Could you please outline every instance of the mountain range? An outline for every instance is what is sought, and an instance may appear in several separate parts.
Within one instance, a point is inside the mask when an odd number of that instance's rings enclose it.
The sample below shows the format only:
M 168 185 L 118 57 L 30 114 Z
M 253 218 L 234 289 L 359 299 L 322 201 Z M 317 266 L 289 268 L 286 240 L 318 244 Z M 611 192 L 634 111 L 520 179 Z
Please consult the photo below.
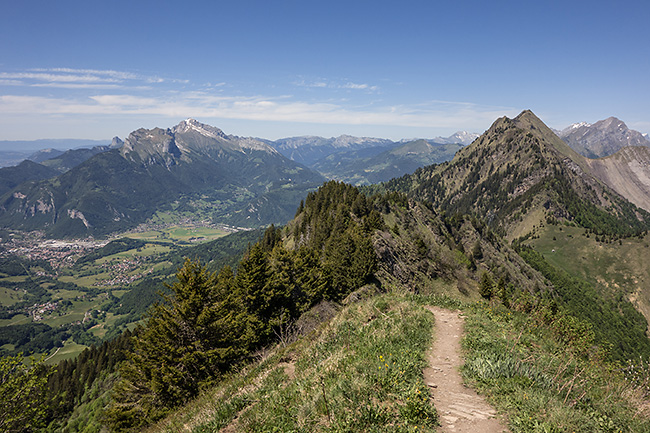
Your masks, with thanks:
M 592 159 L 604 157 L 611 155 L 628 146 L 650 146 L 650 141 L 647 136 L 637 131 L 628 128 L 624 122 L 614 117 L 610 117 L 592 124 L 584 122 L 573 124 L 561 131 L 557 131 L 557 135 L 561 138 L 578 153 Z
M 158 212 L 171 212 L 205 220 L 247 227 L 287 222 L 304 193 L 325 180 L 319 172 L 329 178 L 363 184 L 382 181 L 411 172 L 421 166 L 450 159 L 461 144 L 447 144 L 451 141 L 472 139 L 474 135 L 460 132 L 446 139 L 446 143 L 429 141 L 395 142 L 389 140 L 346 136 L 328 139 L 317 137 L 296 137 L 273 142 L 227 135 L 217 128 L 189 119 L 172 128 L 134 131 L 124 142 L 116 137 L 107 145 L 61 151 L 50 148 L 36 152 L 18 166 L 0 169 L 0 195 L 5 195 L 0 202 L 0 223 L 8 227 L 26 230 L 43 229 L 52 236 L 102 235 L 127 229 L 150 219 Z M 310 163 L 311 167 L 302 167 L 301 162 Z M 283 156 L 280 151 L 296 160 Z
M 334 153 L 322 159 L 311 165 L 312 168 L 330 179 L 342 181 L 356 185 L 367 185 L 382 182 L 414 172 L 417 168 L 450 160 L 458 150 L 464 146 L 460 143 L 446 143 L 420 139 L 401 143 L 397 146 L 379 147 Z
M 48 149 L 37 152 L 17 167 L 0 169 L 0 194 L 10 194 L 2 199 L 0 222 L 9 227 L 26 229 L 45 228 L 48 233 L 61 235 L 104 234 L 114 230 L 121 230 L 143 222 L 161 210 L 198 215 L 209 220 L 245 226 L 287 222 L 301 194 L 326 178 L 362 185 L 374 184 L 413 173 L 418 168 L 450 161 L 458 151 L 457 158 L 463 158 L 463 147 L 477 139 L 477 134 L 459 132 L 447 138 L 393 141 L 375 138 L 344 136 L 329 139 L 311 136 L 287 138 L 274 141 L 229 136 L 218 129 L 190 119 L 172 128 L 134 131 L 125 142 L 115 137 L 110 145 L 60 151 Z M 584 123 L 572 125 L 562 131 L 552 131 L 544 126 L 545 137 L 582 171 L 599 180 L 589 180 L 583 187 L 598 192 L 602 183 L 641 208 L 650 211 L 650 183 L 646 171 L 648 156 L 647 138 L 612 117 L 591 125 Z M 489 177 L 476 163 L 467 182 Z M 497 148 L 485 148 L 481 154 L 491 154 L 492 166 L 503 152 Z M 530 168 L 537 174 L 528 174 L 527 179 L 548 178 L 551 173 Z M 475 191 L 476 204 L 491 199 Z M 427 167 L 419 173 L 438 172 L 444 168 Z M 455 187 L 461 187 L 458 176 L 445 174 L 447 178 L 455 178 Z M 581 158 L 576 152 L 589 157 L 607 155 L 601 159 Z M 523 191 L 507 192 L 508 197 L 523 195 Z M 570 146 L 564 146 L 553 132 L 563 139 Z M 508 150 L 511 146 L 507 143 L 499 143 Z M 298 176 L 288 177 L 286 173 L 295 172 Z M 556 158 L 551 165 L 561 167 Z M 520 164 L 526 159 L 513 158 Z M 256 166 L 261 172 L 251 173 Z M 537 155 L 539 161 L 549 162 Z M 486 139 L 481 137 L 480 148 Z
M 29 181 L 8 192 L 0 200 L 0 224 L 18 229 L 29 230 L 41 229 L 54 236 L 77 236 L 87 234 L 106 234 L 142 223 L 159 211 L 185 212 L 199 218 L 243 226 L 254 226 L 287 221 L 304 195 L 324 180 L 322 176 L 290 160 L 259 140 L 226 135 L 219 129 L 188 119 L 169 129 L 140 129 L 130 134 L 121 148 L 102 151 L 53 179 Z
M 370 157 L 391 149 L 419 139 L 405 139 L 398 141 L 394 141 L 386 139 L 366 137 L 355 137 L 347 135 L 343 135 L 336 137 L 326 138 L 314 136 L 306 136 L 285 138 L 274 141 L 266 141 L 284 155 L 297 162 L 312 167 L 320 161 L 336 159 L 332 154 L 357 152 L 364 157 Z M 460 131 L 448 137 L 438 137 L 427 141 L 434 143 L 469 145 L 479 134 Z M 367 152 L 359 152 L 365 149 Z

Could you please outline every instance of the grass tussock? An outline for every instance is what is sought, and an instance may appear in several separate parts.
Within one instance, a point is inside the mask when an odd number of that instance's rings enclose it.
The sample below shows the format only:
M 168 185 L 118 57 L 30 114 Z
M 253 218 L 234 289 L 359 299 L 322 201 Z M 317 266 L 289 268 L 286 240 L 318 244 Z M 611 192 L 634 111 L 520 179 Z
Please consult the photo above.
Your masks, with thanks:
M 607 362 L 603 352 L 593 347 L 589 352 L 573 350 L 566 341 L 560 341 L 561 331 L 545 324 L 533 314 L 523 314 L 483 303 L 467 308 L 466 333 L 463 343 L 467 362 L 462 369 L 465 379 L 480 392 L 488 396 L 497 409 L 507 414 L 511 432 L 608 432 L 650 432 L 650 419 L 647 412 L 647 402 L 643 399 L 644 383 L 636 369 L 634 375 L 620 365 Z
M 225 431 L 241 432 L 395 432 L 434 431 L 439 421 L 421 373 L 426 364 L 425 352 L 430 345 L 433 327 L 433 316 L 418 305 L 395 295 L 384 295 L 350 305 L 327 324 L 292 344 L 278 348 L 246 371 L 227 380 L 220 386 L 204 394 L 192 404 L 150 429 L 151 433 L 183 431 L 197 433 Z

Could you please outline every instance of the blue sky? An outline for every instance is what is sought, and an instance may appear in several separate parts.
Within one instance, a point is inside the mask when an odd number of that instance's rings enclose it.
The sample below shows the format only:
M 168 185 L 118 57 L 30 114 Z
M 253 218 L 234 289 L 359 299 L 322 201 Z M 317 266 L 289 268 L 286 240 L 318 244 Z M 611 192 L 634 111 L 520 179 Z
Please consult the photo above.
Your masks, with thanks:
M 562 128 L 576 121 L 593 122 L 614 115 L 641 132 L 650 132 L 650 4 L 645 1 L 422 1 L 154 1 L 4 1 L 0 5 L 0 140 L 28 140 L 40 138 L 123 138 L 136 128 L 171 127 L 189 116 L 220 128 L 229 134 L 275 138 L 302 135 L 335 136 L 345 134 L 393 138 L 448 136 L 458 130 L 482 132 L 499 116 L 514 116 L 524 109 L 531 109 L 551 127 Z

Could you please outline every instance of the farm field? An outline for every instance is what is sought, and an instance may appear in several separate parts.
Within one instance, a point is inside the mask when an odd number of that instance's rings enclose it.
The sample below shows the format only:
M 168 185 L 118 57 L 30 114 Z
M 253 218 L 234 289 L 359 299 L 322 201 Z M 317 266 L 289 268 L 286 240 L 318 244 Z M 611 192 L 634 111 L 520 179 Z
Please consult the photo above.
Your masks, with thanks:
M 22 243 L 11 245 L 16 253 L 0 263 L 0 353 L 7 354 L 22 352 L 26 354 L 45 355 L 51 363 L 74 357 L 87 347 L 115 337 L 126 329 L 132 329 L 148 306 L 158 298 L 156 293 L 165 288 L 163 282 L 174 275 L 185 256 L 203 259 L 206 263 L 214 259 L 220 260 L 240 252 L 260 235 L 252 232 L 242 232 L 243 237 L 238 241 L 225 240 L 224 246 L 211 244 L 232 232 L 228 229 L 175 225 L 170 225 L 163 229 L 123 234 L 110 241 L 50 241 L 26 234 L 21 236 Z M 26 333 L 40 342 L 23 346 L 12 343 L 26 340 L 21 336 Z
M 163 229 L 146 231 L 134 233 L 125 233 L 125 237 L 147 241 L 168 241 L 176 244 L 181 243 L 189 243 L 210 241 L 227 235 L 232 232 L 220 228 L 200 227 L 187 227 L 174 225 Z

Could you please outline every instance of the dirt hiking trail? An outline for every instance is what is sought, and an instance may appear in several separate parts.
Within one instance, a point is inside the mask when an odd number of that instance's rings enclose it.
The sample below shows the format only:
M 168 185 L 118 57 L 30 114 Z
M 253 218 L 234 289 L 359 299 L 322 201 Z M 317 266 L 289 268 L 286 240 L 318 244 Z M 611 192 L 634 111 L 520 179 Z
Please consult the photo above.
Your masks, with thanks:
M 463 385 L 462 379 L 458 370 L 462 363 L 460 340 L 463 332 L 464 320 L 459 316 L 459 312 L 436 307 L 426 307 L 435 315 L 435 340 L 427 356 L 430 366 L 424 370 L 425 383 L 429 386 L 433 396 L 433 402 L 439 414 L 442 432 L 467 433 L 497 433 L 509 431 L 496 416 L 496 411 L 480 396 L 473 390 Z

